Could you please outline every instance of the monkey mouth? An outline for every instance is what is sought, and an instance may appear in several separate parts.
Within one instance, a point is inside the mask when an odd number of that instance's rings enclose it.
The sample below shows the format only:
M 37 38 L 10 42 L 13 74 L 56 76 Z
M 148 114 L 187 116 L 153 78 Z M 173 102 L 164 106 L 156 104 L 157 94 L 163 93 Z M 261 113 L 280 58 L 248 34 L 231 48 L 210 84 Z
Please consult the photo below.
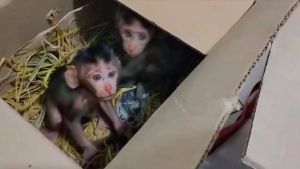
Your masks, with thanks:
M 131 55 L 127 55 L 131 58 L 135 58 L 139 55 L 138 54 L 134 55 L 130 54 Z
M 112 99 L 114 95 L 107 95 L 109 96 L 99 97 L 103 100 L 108 100 Z
M 139 55 L 140 53 L 141 52 L 137 52 L 127 51 L 127 54 L 131 57 L 133 58 Z

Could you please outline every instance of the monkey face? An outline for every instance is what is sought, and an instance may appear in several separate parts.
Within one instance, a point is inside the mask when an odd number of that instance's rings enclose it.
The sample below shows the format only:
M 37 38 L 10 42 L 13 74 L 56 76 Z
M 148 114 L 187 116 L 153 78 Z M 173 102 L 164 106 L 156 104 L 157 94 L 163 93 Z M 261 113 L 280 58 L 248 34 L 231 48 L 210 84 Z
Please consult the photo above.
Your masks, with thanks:
M 114 62 L 110 62 L 106 63 L 102 59 L 95 64 L 90 64 L 85 67 L 81 72 L 82 75 L 86 74 L 85 79 L 87 80 L 84 80 L 86 84 L 95 95 L 99 98 L 103 100 L 107 100 L 111 99 L 116 92 L 117 88 L 117 81 L 119 73 L 118 69 L 115 63 Z
M 151 39 L 151 35 L 152 36 L 148 30 L 142 26 L 142 25 L 139 20 L 134 20 L 129 24 L 126 23 L 121 20 L 118 27 L 119 28 L 119 32 L 121 36 L 123 45 L 123 48 L 128 55 L 132 57 L 135 57 L 142 53 L 144 49 Z

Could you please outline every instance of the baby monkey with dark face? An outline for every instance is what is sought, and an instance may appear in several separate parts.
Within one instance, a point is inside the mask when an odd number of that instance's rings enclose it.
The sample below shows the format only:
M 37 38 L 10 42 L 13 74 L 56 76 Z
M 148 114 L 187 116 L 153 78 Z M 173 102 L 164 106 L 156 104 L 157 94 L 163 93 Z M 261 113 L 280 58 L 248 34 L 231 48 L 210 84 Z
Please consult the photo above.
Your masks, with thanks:
M 150 23 L 138 15 L 121 6 L 116 15 L 116 26 L 123 51 L 127 54 L 129 62 L 122 68 L 120 84 L 134 81 L 139 84 L 140 83 L 156 90 L 160 93 L 163 102 L 176 88 L 179 84 L 200 62 L 205 57 L 198 52 L 188 47 L 184 44 L 168 34 L 160 30 L 159 30 Z
M 100 115 L 103 119 L 111 128 L 119 133 L 121 133 L 124 124 L 120 122 L 110 100 L 113 97 L 117 90 L 117 84 L 120 68 L 120 63 L 117 56 L 116 56 L 111 48 L 103 44 L 98 45 L 93 45 L 79 52 L 70 64 L 60 68 L 52 74 L 45 97 L 47 123 L 47 127 L 40 130 L 51 140 L 55 142 L 62 127 L 66 128 L 76 143 L 83 150 L 83 164 L 96 153 L 97 149 L 95 145 L 88 139 L 83 130 L 81 122 L 83 117 L 85 116 L 89 117 L 95 114 Z

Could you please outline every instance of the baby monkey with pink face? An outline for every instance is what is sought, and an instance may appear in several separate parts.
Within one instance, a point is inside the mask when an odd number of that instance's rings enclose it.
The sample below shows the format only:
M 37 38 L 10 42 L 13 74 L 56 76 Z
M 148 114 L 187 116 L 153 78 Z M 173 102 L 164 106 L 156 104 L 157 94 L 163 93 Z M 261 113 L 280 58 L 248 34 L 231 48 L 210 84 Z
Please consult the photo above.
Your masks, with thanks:
M 162 100 L 165 100 L 175 89 L 178 85 L 195 67 L 204 57 L 198 54 L 200 53 L 190 48 L 167 33 L 158 29 L 139 15 L 125 8 L 120 6 L 117 12 L 115 21 L 121 45 L 129 60 L 122 68 L 120 80 L 121 85 L 132 81 L 143 84 L 143 85 L 159 92 Z
M 119 134 L 122 134 L 125 124 L 119 120 L 110 100 L 115 94 L 117 90 L 117 83 L 121 66 L 118 58 L 110 47 L 101 43 L 100 45 L 93 45 L 79 52 L 75 57 L 71 63 L 58 69 L 52 74 L 46 91 L 45 100 L 46 113 L 47 123 L 46 127 L 41 129 L 44 135 L 54 142 L 55 142 L 61 129 L 66 129 L 75 142 L 81 149 L 83 153 L 83 159 L 82 164 L 84 164 L 97 152 L 97 148 L 87 137 L 82 128 L 82 121 L 83 117 L 100 116 L 111 129 Z

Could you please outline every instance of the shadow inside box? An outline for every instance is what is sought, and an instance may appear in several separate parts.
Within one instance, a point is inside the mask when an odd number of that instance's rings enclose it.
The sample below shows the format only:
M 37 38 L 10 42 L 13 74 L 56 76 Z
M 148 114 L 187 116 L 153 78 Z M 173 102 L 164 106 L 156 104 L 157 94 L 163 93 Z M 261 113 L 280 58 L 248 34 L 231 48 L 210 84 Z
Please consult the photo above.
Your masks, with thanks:
M 221 169 L 219 168 L 226 169 L 252 169 L 241 161 L 242 158 L 247 147 L 247 144 L 249 137 L 251 129 L 251 124 L 253 119 L 251 118 L 246 122 L 242 128 L 241 128 L 233 135 L 208 156 L 206 160 L 204 160 L 203 164 L 199 166 L 199 168 L 197 169 Z

